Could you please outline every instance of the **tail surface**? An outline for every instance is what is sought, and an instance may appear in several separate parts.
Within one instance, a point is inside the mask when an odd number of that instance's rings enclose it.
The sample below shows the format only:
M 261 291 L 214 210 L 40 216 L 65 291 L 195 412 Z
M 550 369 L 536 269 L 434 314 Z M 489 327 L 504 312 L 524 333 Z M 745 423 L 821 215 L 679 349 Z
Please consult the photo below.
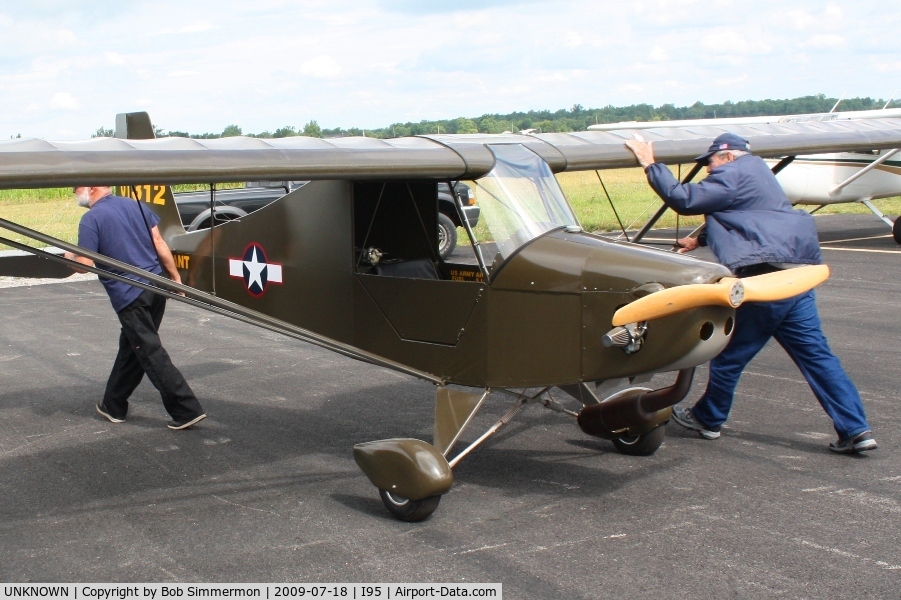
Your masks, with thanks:
M 161 220 L 158 226 L 161 236 L 168 241 L 174 235 L 185 233 L 170 185 L 145 184 L 133 186 L 119 186 L 119 195 L 132 198 L 145 203 Z M 148 112 L 137 112 L 135 113 L 121 113 L 116 115 L 116 128 L 115 137 L 125 139 L 152 139 L 156 137 Z

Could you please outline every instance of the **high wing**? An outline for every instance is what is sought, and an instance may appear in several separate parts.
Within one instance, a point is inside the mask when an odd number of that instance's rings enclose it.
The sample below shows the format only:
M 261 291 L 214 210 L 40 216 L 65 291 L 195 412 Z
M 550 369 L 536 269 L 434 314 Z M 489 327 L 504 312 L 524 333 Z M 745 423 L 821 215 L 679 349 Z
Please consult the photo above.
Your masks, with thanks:
M 527 135 L 442 135 L 382 140 L 362 137 L 323 139 L 304 137 L 265 139 L 238 137 L 207 140 L 176 138 L 133 140 L 100 137 L 92 140 L 51 142 L 37 139 L 19 139 L 0 142 L 0 188 L 62 187 L 80 185 L 210 183 L 237 182 L 256 180 L 305 180 L 328 179 L 361 180 L 414 178 L 439 180 L 479 178 L 491 170 L 495 160 L 489 145 L 523 144 L 547 162 L 553 172 L 630 167 L 637 165 L 634 155 L 623 144 L 633 133 L 629 130 Z M 732 126 L 728 129 L 749 139 L 756 155 L 766 157 L 833 152 L 868 151 L 901 147 L 901 118 L 821 122 L 771 123 Z M 713 125 L 643 130 L 642 135 L 654 143 L 655 157 L 668 164 L 687 163 L 707 149 L 711 139 L 725 130 Z
M 737 125 L 781 124 L 790 123 L 813 122 L 825 122 L 870 119 L 896 118 L 901 117 L 901 108 L 891 109 L 856 111 L 848 111 L 786 115 L 749 116 L 724 118 L 659 121 L 633 121 L 592 125 L 587 128 L 593 131 L 609 131 L 625 129 L 652 129 L 662 127 L 691 127 L 715 125 L 721 127 L 729 127 Z
M 833 147 L 816 151 L 793 149 L 780 154 L 773 154 L 762 148 L 753 137 L 753 132 L 774 127 L 802 124 L 837 124 L 855 127 L 869 122 L 880 128 L 885 120 L 894 121 L 901 116 L 901 109 L 881 109 L 883 110 L 853 111 L 791 115 L 641 122 L 625 122 L 593 125 L 588 128 L 593 131 L 617 133 L 641 131 L 642 136 L 654 139 L 658 136 L 669 138 L 681 131 L 706 131 L 711 138 L 728 131 L 748 138 L 755 153 L 764 157 L 785 156 L 785 160 L 774 166 L 774 172 L 791 203 L 822 207 L 831 204 L 856 202 L 864 205 L 878 218 L 891 228 L 896 242 L 901 243 L 901 220 L 892 221 L 873 204 L 871 200 L 901 195 L 901 166 L 898 144 L 892 145 L 890 149 L 880 147 L 864 148 Z M 637 238 L 641 238 L 663 213 L 665 206 L 648 220 L 638 233 Z

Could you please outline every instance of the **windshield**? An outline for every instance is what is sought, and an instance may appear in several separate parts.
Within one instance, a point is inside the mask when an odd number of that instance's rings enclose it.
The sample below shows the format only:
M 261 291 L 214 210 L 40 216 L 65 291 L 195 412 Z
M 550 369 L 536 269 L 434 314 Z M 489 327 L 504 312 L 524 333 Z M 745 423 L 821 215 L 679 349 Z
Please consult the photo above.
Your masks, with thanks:
M 499 260 L 505 260 L 524 244 L 550 230 L 578 223 L 555 178 L 547 164 L 537 155 L 519 144 L 489 146 L 496 159 L 495 167 L 484 177 L 475 182 L 477 202 L 481 210 L 481 218 L 475 234 L 480 244 L 494 242 L 497 246 Z

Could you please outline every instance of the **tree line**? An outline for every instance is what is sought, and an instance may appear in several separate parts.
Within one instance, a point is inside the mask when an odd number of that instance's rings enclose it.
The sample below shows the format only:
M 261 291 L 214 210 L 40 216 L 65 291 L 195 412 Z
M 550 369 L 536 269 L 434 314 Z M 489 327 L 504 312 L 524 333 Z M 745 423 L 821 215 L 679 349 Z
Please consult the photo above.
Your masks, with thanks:
M 533 129 L 540 133 L 582 131 L 594 124 L 628 121 L 664 121 L 671 120 L 818 113 L 829 112 L 839 100 L 819 94 L 783 100 L 751 100 L 713 104 L 698 102 L 688 106 L 637 104 L 617 107 L 610 105 L 600 108 L 586 108 L 578 103 L 569 109 L 516 112 L 505 114 L 487 114 L 473 118 L 461 117 L 453 119 L 397 123 L 379 129 L 346 128 L 322 128 L 314 119 L 299 127 L 288 125 L 274 130 L 257 133 L 244 132 L 240 126 L 231 123 L 220 133 L 202 133 L 196 134 L 156 127 L 157 137 L 186 137 L 198 139 L 207 139 L 243 135 L 260 138 L 278 138 L 294 136 L 327 137 L 365 136 L 383 139 L 437 133 L 492 133 L 515 132 Z M 849 111 L 881 109 L 886 104 L 886 100 L 856 97 L 842 100 L 836 110 Z M 92 137 L 113 136 L 113 131 L 100 127 Z M 890 106 L 901 105 L 901 101 L 893 101 Z

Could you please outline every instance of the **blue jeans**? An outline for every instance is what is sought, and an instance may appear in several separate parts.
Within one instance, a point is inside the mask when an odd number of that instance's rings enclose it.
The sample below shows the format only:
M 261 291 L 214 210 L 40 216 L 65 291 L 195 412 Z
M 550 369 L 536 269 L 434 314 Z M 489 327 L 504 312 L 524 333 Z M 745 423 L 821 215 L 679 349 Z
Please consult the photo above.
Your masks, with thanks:
M 718 427 L 727 420 L 733 402 L 735 389 L 743 369 L 773 336 L 799 368 L 820 404 L 833 421 L 834 427 L 841 441 L 870 429 L 857 389 L 845 373 L 837 357 L 832 353 L 822 332 L 816 307 L 814 293 L 810 291 L 792 298 L 776 302 L 758 302 L 743 304 L 736 310 L 735 327 L 732 337 L 725 349 L 710 362 L 708 387 L 705 392 L 692 409 L 692 413 L 699 422 L 708 427 Z

